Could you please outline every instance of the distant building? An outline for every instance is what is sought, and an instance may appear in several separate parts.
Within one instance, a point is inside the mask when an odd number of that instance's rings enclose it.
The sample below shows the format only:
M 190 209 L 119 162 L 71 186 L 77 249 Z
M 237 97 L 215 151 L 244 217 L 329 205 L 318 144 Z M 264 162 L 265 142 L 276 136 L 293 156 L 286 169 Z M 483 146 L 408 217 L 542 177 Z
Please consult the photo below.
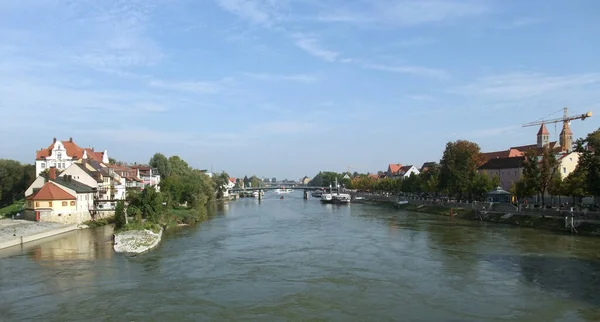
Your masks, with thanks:
M 431 169 L 440 166 L 435 162 L 425 162 L 419 170 L 421 174 L 422 173 L 428 171 Z
M 403 165 L 398 163 L 396 164 L 389 164 L 386 173 L 385 173 L 388 178 L 394 178 L 400 176 L 399 173 L 400 170 L 402 166 Z
M 419 175 L 420 173 L 418 169 L 415 166 L 411 165 L 407 165 L 401 167 L 398 172 L 398 176 L 404 179 L 408 178 L 409 177 L 414 174 L 415 175 Z
M 526 158 L 521 156 L 522 157 L 513 157 L 495 158 L 488 161 L 478 168 L 478 173 L 487 174 L 491 179 L 497 176 L 500 181 L 500 187 L 507 191 L 511 188 L 513 184 L 520 180 L 523 172 L 523 162 Z
M 311 181 L 311 178 L 307 177 L 309 176 L 304 176 L 300 181 L 301 184 L 306 185 Z

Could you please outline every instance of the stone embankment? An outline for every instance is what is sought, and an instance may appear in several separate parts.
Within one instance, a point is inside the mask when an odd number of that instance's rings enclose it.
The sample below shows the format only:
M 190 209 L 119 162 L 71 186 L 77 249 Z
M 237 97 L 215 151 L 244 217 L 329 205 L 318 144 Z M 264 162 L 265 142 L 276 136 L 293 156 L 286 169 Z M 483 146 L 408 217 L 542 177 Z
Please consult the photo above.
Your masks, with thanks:
M 23 244 L 29 242 L 58 235 L 75 230 L 82 228 L 77 225 L 67 225 L 58 223 L 44 222 L 37 222 L 24 220 L 2 219 L 0 222 L 0 249 L 6 248 Z
M 157 246 L 161 240 L 163 231 L 162 228 L 157 234 L 149 230 L 132 230 L 116 233 L 114 236 L 114 244 L 113 248 L 115 252 L 134 254 L 140 254 L 148 251 Z
M 521 209 L 511 204 L 503 203 L 477 202 L 470 203 L 464 202 L 442 202 L 430 200 L 403 198 L 408 203 L 398 204 L 399 198 L 391 195 L 363 194 L 357 194 L 354 202 L 359 203 L 386 205 L 410 211 L 449 216 L 451 208 L 456 218 L 493 222 L 512 225 L 573 233 L 584 235 L 600 236 L 600 214 L 596 213 L 571 211 L 560 211 L 549 209 Z

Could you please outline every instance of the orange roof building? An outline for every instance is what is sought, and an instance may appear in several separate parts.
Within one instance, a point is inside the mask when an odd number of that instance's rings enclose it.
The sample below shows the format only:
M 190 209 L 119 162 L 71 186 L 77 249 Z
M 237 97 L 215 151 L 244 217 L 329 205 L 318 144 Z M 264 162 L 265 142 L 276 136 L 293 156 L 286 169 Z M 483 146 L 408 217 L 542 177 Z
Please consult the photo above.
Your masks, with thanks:
M 25 208 L 34 210 L 39 209 L 51 209 L 55 211 L 72 211 L 76 209 L 76 196 L 75 196 L 64 190 L 54 183 L 50 181 L 48 181 L 38 190 L 26 198 L 26 203 Z
M 108 155 L 106 149 L 102 152 L 94 151 L 94 148 L 81 148 L 71 138 L 67 141 L 58 141 L 55 137 L 52 142 L 46 149 L 42 148 L 36 152 L 36 171 L 37 175 L 53 166 L 62 171 L 70 166 L 75 162 L 86 159 L 104 163 L 108 163 Z

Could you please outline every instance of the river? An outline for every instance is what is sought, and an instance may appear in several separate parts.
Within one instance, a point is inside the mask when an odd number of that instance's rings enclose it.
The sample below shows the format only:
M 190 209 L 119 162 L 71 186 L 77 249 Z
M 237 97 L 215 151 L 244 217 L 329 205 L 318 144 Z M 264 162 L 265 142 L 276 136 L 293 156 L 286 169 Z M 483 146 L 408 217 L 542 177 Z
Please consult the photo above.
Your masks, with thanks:
M 195 226 L 168 230 L 161 244 L 151 252 L 138 256 L 125 256 L 111 251 L 111 227 L 81 230 L 19 247 L 0 250 L 0 320 L 89 321 L 236 321 L 241 320 L 266 321 L 600 321 L 600 239 L 577 237 L 489 223 L 456 220 L 452 225 L 446 217 L 406 212 L 383 207 L 354 204 L 342 206 L 320 204 L 317 200 L 303 200 L 300 192 L 294 192 L 283 199 L 268 193 L 262 202 L 252 199 L 243 199 L 220 206 L 213 218 Z

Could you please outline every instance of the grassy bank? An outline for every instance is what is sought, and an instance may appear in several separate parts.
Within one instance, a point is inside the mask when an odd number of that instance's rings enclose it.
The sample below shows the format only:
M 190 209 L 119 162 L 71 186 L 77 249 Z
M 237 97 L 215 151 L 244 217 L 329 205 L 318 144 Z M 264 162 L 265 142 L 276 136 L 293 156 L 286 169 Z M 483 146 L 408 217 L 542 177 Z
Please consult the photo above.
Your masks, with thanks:
M 25 201 L 24 200 L 20 200 L 8 206 L 1 208 L 0 209 L 0 218 L 12 218 L 13 215 L 15 215 L 20 212 L 22 213 L 23 211 Z

